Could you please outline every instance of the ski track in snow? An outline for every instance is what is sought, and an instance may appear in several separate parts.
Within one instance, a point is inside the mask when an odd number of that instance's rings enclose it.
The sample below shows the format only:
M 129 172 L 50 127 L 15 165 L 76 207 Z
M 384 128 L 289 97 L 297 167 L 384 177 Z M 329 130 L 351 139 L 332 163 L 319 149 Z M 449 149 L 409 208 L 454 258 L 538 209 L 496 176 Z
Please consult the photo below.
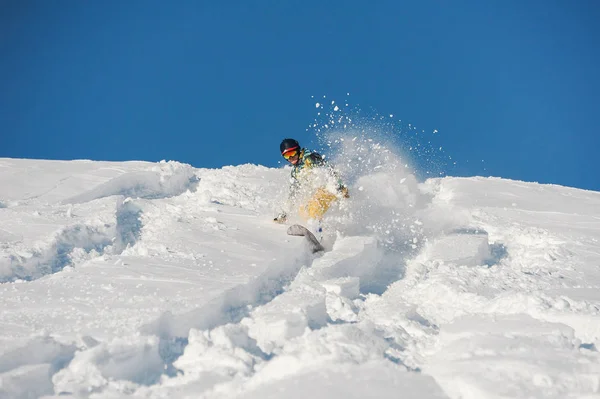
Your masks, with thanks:
M 154 199 L 170 197 L 191 189 L 197 184 L 197 179 L 190 166 L 173 163 L 163 163 L 152 171 L 124 173 L 83 194 L 62 200 L 62 204 L 71 204 L 62 207 L 65 214 L 72 216 L 74 204 L 93 201 L 116 195 L 116 202 L 114 214 L 104 219 L 86 220 L 69 225 L 57 231 L 51 239 L 29 248 L 21 248 L 0 258 L 0 283 L 17 279 L 32 280 L 47 274 L 55 273 L 86 258 L 92 258 L 106 253 L 119 254 L 126 248 L 135 244 L 141 232 L 143 210 L 129 197 Z M 52 188 L 24 199 L 28 203 L 51 192 L 71 177 L 63 177 Z M 16 236 L 7 231 L 2 237 L 7 241 Z M 56 213 L 55 207 L 48 207 L 50 213 Z M 42 216 L 39 211 L 34 211 L 35 216 Z
M 396 183 L 381 174 L 359 182 L 366 190 L 354 196 L 348 212 L 358 217 L 381 216 L 381 224 L 366 227 L 349 223 L 325 253 L 311 255 L 297 238 L 270 239 L 285 230 L 267 224 L 276 201 L 278 181 L 286 181 L 282 172 L 249 165 L 193 172 L 184 165 L 162 163 L 150 171 L 110 170 L 119 173 L 83 193 L 71 193 L 50 205 L 38 202 L 49 190 L 3 208 L 8 220 L 18 214 L 24 224 L 52 212 L 77 221 L 51 233 L 51 226 L 38 231 L 55 235 L 37 250 L 16 227 L 0 231 L 5 251 L 14 251 L 9 263 L 0 263 L 5 282 L 17 278 L 75 289 L 74 281 L 106 301 L 96 324 L 85 317 L 97 305 L 71 291 L 65 299 L 79 318 L 76 338 L 66 327 L 21 340 L 0 352 L 0 397 L 52 397 L 205 397 L 209 398 L 320 397 L 417 397 L 421 398 L 582 397 L 600 392 L 600 305 L 598 260 L 598 193 L 495 179 L 432 179 L 420 185 Z M 230 268 L 228 261 L 252 265 L 252 256 L 264 263 L 275 241 L 285 246 L 263 267 L 240 276 L 240 268 Z M 158 294 L 164 282 L 194 290 L 206 288 L 199 306 L 193 303 L 194 295 L 182 287 L 167 305 Z M 384 184 L 378 216 L 372 209 L 352 208 Z M 1 322 L 17 331 L 26 331 L 32 316 L 13 313 Z M 2 284 L 6 292 L 37 282 Z M 244 227 L 254 224 L 265 230 L 260 236 Z M 121 287 L 144 289 L 143 294 L 124 293 Z M 398 195 L 403 198 L 403 208 L 393 208 Z M 58 221 L 48 216 L 44 223 L 54 227 Z M 146 310 L 135 303 L 152 301 Z M 96 218 L 80 220 L 79 212 Z M 228 262 L 218 262 L 225 250 Z M 53 320 L 42 312 L 36 318 Z M 21 295 L 6 300 L 23 301 Z M 397 210 L 411 209 L 398 217 Z

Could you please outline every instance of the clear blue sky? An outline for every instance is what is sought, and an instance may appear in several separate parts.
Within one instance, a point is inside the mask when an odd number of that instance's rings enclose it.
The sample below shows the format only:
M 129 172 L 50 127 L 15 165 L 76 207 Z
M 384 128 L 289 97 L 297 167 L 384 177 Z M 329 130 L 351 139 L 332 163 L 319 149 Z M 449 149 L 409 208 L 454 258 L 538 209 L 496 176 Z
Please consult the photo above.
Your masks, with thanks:
M 282 137 L 293 136 L 310 145 L 313 135 L 305 130 L 316 114 L 314 95 L 343 101 L 349 91 L 352 104 L 393 116 L 426 131 L 440 130 L 435 139 L 458 164 L 447 173 L 454 175 L 489 175 L 600 190 L 600 143 L 598 127 L 600 103 L 600 3 L 596 0 L 550 0 L 280 1 L 180 1 L 126 0 L 0 1 L 0 157 L 115 160 L 178 160 L 201 168 L 248 163 L 276 166 L 281 159 L 277 148 Z

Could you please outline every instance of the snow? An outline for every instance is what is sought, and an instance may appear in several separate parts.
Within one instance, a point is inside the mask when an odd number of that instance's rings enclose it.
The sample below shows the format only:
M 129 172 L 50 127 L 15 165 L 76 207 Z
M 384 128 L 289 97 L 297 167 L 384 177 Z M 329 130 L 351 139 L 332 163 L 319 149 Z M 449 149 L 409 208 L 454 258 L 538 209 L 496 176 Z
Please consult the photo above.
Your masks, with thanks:
M 335 160 L 349 185 L 351 197 L 331 208 L 326 219 L 325 253 L 311 254 L 302 237 L 286 236 L 287 227 L 271 221 L 284 198 L 290 170 L 251 165 L 230 166 L 219 169 L 198 169 L 176 162 L 115 162 L 0 159 L 0 398 L 170 398 L 344 398 L 348 397 L 471 398 L 588 398 L 600 396 L 600 192 L 496 178 L 432 178 L 420 183 L 402 159 L 393 164 L 394 155 L 378 144 L 346 140 L 344 156 Z M 364 160 L 359 164 L 343 164 L 348 156 Z

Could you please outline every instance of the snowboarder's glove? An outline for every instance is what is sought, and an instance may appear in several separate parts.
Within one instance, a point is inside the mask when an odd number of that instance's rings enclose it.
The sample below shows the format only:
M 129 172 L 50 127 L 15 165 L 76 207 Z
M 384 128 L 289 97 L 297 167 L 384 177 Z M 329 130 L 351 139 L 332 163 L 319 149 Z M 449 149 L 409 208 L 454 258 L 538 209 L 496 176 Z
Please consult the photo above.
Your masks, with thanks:
M 338 189 L 338 191 L 344 198 L 348 198 L 350 197 L 348 189 L 344 186 L 340 186 Z
M 286 222 L 287 218 L 287 215 L 284 213 L 282 213 L 273 219 L 274 222 L 282 224 Z

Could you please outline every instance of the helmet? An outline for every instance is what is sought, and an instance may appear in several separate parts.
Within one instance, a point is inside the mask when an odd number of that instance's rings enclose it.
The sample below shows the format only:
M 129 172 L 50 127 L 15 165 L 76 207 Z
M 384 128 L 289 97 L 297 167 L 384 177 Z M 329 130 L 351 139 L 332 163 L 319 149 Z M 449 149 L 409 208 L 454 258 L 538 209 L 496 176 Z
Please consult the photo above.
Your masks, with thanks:
M 295 148 L 300 148 L 299 142 L 294 139 L 288 138 L 286 138 L 281 142 L 280 147 L 280 152 L 282 153 L 287 150 Z

